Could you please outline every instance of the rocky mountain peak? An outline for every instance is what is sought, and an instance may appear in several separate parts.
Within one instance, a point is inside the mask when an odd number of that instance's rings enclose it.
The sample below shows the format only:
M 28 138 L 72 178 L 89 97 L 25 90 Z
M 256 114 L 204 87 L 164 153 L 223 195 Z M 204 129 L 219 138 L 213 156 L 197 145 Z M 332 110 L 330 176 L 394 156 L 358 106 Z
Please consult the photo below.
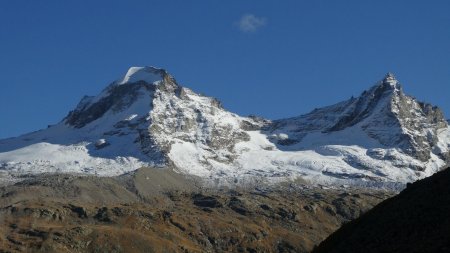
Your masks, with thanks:
M 383 83 L 390 83 L 395 84 L 393 83 L 398 83 L 398 82 L 395 77 L 393 73 L 392 72 L 388 72 L 385 76 L 383 80 Z
M 411 155 L 422 161 L 426 161 L 431 158 L 429 151 L 437 144 L 437 136 L 440 129 L 447 128 L 447 123 L 441 110 L 435 106 L 418 101 L 414 98 L 405 94 L 399 82 L 392 73 L 387 73 L 384 79 L 367 91 L 363 92 L 361 96 L 350 107 L 349 113 L 344 114 L 331 130 L 341 130 L 345 127 L 356 125 L 360 126 L 370 137 L 376 139 L 382 144 L 389 147 L 397 147 L 407 154 Z
M 393 73 L 389 72 L 383 78 L 368 90 L 363 92 L 360 97 L 375 97 L 380 98 L 393 95 L 395 96 L 398 95 L 403 95 L 403 90 L 400 83 L 396 78 Z
M 420 102 L 404 93 L 399 82 L 392 73 L 388 73 L 383 79 L 357 97 L 337 104 L 315 110 L 305 115 L 289 119 L 275 121 L 272 127 L 272 131 L 291 129 L 290 139 L 287 143 L 295 144 L 302 141 L 305 136 L 312 132 L 320 132 L 328 135 L 351 131 L 362 131 L 383 146 L 390 148 L 397 148 L 404 153 L 414 157 L 421 161 L 428 161 L 431 157 L 430 151 L 438 145 L 438 134 L 448 127 L 444 116 L 440 109 L 427 103 Z M 442 154 L 442 159 L 447 160 L 447 154 Z
M 364 91 L 359 97 L 351 99 L 343 103 L 346 104 L 339 109 L 342 111 L 335 121 L 331 122 L 331 125 L 326 128 L 325 132 L 338 131 L 359 124 L 367 119 L 382 118 L 388 120 L 382 124 L 388 124 L 395 118 L 392 112 L 393 101 L 398 100 L 398 97 L 404 97 L 403 91 L 399 83 L 392 73 L 388 72 L 384 78 L 369 89 Z
M 159 68 L 148 66 L 143 67 L 131 67 L 123 77 L 115 81 L 104 89 L 98 96 L 86 96 L 81 99 L 75 110 L 71 111 L 64 120 L 65 123 L 76 128 L 81 128 L 91 122 L 96 120 L 104 115 L 109 111 L 113 113 L 124 110 L 137 102 L 140 98 L 144 97 L 153 98 L 156 91 L 173 93 L 181 88 L 176 81 L 166 70 Z M 150 110 L 151 102 L 146 107 L 147 112 Z

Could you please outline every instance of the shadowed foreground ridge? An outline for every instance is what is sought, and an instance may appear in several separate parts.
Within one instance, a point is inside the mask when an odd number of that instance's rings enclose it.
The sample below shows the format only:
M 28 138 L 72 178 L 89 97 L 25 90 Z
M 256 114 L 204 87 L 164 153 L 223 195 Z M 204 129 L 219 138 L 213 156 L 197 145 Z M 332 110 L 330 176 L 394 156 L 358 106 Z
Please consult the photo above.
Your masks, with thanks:
M 319 245 L 313 253 L 334 252 L 417 252 L 450 252 L 450 169 L 447 169 L 411 185 L 398 195 L 383 202 L 359 218 L 345 225 Z

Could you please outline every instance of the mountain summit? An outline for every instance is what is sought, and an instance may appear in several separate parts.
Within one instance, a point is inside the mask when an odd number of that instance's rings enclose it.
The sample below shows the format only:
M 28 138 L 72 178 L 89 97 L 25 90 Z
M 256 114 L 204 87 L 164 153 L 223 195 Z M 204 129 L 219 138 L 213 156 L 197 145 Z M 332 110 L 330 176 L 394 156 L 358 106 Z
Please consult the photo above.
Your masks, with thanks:
M 148 83 L 154 83 L 162 81 L 166 76 L 168 76 L 167 72 L 165 70 L 153 67 L 145 66 L 147 67 L 132 67 L 128 70 L 126 74 L 120 81 L 116 81 L 117 84 L 133 83 L 141 81 Z
M 97 96 L 85 96 L 74 109 L 60 123 L 43 130 L 21 136 L 0 141 L 0 167 L 6 178 L 17 179 L 17 175 L 46 172 L 68 172 L 94 174 L 102 176 L 120 175 L 144 166 L 173 166 L 181 173 L 199 176 L 210 182 L 221 184 L 230 184 L 248 182 L 276 182 L 282 180 L 301 178 L 308 181 L 325 184 L 351 184 L 388 187 L 400 187 L 406 183 L 431 175 L 445 165 L 449 157 L 449 146 L 450 140 L 447 122 L 439 109 L 428 104 L 422 103 L 404 94 L 399 82 L 390 72 L 378 83 L 358 97 L 330 106 L 314 110 L 308 114 L 297 117 L 272 121 L 254 117 L 242 117 L 225 110 L 217 99 L 200 95 L 182 86 L 165 70 L 153 67 L 131 67 L 124 77 L 110 84 Z
M 389 72 L 385 75 L 385 76 L 382 82 L 384 83 L 388 83 L 389 84 L 395 88 L 399 88 L 395 86 L 399 85 L 398 84 L 398 82 L 395 77 L 393 73 Z
M 438 136 L 442 129 L 447 129 L 448 125 L 440 109 L 432 105 L 420 102 L 411 97 L 404 94 L 400 84 L 395 78 L 392 73 L 388 73 L 381 81 L 368 90 L 363 92 L 360 96 L 331 106 L 315 110 L 308 114 L 292 119 L 275 121 L 272 131 L 279 129 L 279 131 L 290 131 L 294 137 L 291 142 L 299 142 L 303 137 L 312 132 L 318 132 L 331 134 L 335 132 L 347 131 L 352 128 L 358 132 L 364 132 L 367 136 L 357 141 L 365 140 L 369 137 L 385 147 L 395 148 L 424 162 L 428 161 L 431 157 L 430 151 L 434 148 L 438 149 L 440 139 Z M 446 154 L 436 150 L 438 155 L 446 156 Z

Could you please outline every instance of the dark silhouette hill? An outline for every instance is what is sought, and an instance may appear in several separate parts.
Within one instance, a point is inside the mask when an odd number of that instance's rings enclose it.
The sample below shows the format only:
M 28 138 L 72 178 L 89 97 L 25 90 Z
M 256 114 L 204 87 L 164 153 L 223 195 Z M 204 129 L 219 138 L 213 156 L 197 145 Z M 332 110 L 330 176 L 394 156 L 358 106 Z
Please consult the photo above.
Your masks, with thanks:
M 359 218 L 343 226 L 324 241 L 313 251 L 314 253 L 333 252 L 363 252 L 367 253 L 376 252 L 450 252 L 450 169 L 447 169 L 427 178 L 411 184 L 398 195 L 381 203 Z

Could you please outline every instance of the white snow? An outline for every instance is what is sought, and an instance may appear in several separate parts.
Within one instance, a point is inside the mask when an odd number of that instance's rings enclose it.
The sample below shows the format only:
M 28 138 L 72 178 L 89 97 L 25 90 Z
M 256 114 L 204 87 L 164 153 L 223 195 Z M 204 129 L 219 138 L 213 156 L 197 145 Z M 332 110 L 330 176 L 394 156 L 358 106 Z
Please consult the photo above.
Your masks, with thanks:
M 96 141 L 95 146 L 98 148 L 100 148 L 106 145 L 107 145 L 107 143 L 106 139 L 100 139 Z
M 124 120 L 129 121 L 130 121 L 136 118 L 137 116 L 138 118 L 138 114 L 133 114 L 129 116 L 124 119 Z
M 283 133 L 277 133 L 279 134 L 274 134 L 270 135 L 270 138 L 274 140 L 285 140 L 289 139 L 289 136 L 287 134 Z
M 119 85 L 127 83 L 134 83 L 140 81 L 144 81 L 151 84 L 152 83 L 158 82 L 162 80 L 163 78 L 160 73 L 161 69 L 156 68 L 152 67 L 131 67 L 123 78 L 117 82 Z
M 192 143 L 180 142 L 174 144 L 169 156 L 182 171 L 202 177 L 220 179 L 225 181 L 237 178 L 244 178 L 249 176 L 263 178 L 268 182 L 277 182 L 280 178 L 293 179 L 299 177 L 312 182 L 331 185 L 344 184 L 380 186 L 398 183 L 397 186 L 429 176 L 439 170 L 443 165 L 443 161 L 434 156 L 431 161 L 426 164 L 426 170 L 422 172 L 412 170 L 409 166 L 423 165 L 421 162 L 399 152 L 395 149 L 367 148 L 356 145 L 317 145 L 308 149 L 285 151 L 278 149 L 269 139 L 267 135 L 258 131 L 248 131 L 251 141 L 238 143 L 235 148 L 238 157 L 236 161 L 230 164 L 217 162 L 217 160 L 211 161 L 205 166 L 205 162 L 213 157 L 210 153 Z M 379 158 L 384 158 L 385 153 L 397 159 L 380 159 L 366 155 L 372 152 L 380 152 Z M 316 136 L 317 143 L 324 142 L 327 140 L 317 140 L 318 136 Z M 307 141 L 302 146 L 307 147 Z
M 9 152 L 0 153 L 0 160 L 3 164 L 3 169 L 10 173 L 17 173 L 19 174 L 52 172 L 69 173 L 80 173 L 95 174 L 101 176 L 116 176 L 128 172 L 145 165 L 146 164 L 134 157 L 124 157 L 118 156 L 111 159 L 109 158 L 96 157 L 95 155 L 90 154 L 89 150 L 86 146 L 90 143 L 81 143 L 77 145 L 61 145 L 42 142 Z

